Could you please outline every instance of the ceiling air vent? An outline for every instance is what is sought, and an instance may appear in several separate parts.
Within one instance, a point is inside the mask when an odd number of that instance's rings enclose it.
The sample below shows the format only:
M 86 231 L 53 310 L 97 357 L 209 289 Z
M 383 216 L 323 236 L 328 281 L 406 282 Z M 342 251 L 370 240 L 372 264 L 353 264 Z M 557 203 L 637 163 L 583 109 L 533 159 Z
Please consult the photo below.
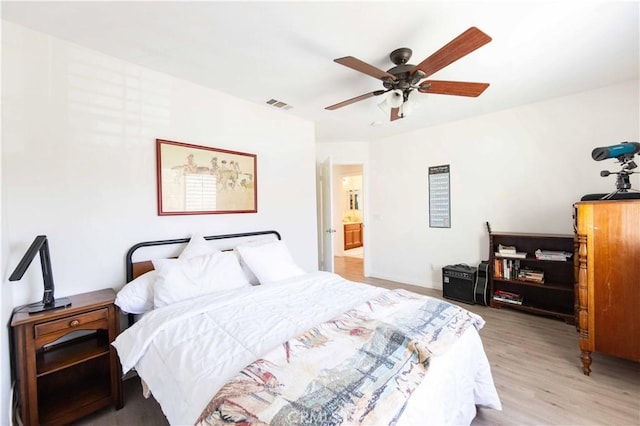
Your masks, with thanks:
M 285 103 L 286 102 L 279 101 L 275 99 L 271 99 L 267 101 L 266 102 L 266 103 L 275 107 L 282 109 L 288 110 L 294 107 L 292 107 L 292 106 Z

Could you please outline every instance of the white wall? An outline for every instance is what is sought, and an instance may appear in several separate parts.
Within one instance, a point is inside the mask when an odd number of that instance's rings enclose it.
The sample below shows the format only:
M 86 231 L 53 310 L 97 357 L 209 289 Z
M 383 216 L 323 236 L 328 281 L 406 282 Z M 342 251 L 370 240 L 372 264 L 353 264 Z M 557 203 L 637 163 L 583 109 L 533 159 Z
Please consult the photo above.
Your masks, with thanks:
M 369 157 L 369 187 L 376 189 L 368 192 L 368 253 L 371 276 L 434 288 L 441 288 L 441 267 L 449 264 L 462 263 L 473 265 L 488 257 L 488 236 L 484 223 L 489 220 L 493 231 L 573 234 L 572 204 L 588 193 L 608 193 L 615 190 L 615 177 L 600 178 L 600 170 L 618 171 L 620 164 L 612 159 L 599 162 L 592 160 L 591 151 L 596 147 L 613 145 L 625 141 L 638 141 L 640 128 L 639 83 L 634 81 L 525 106 L 370 142 Z M 451 165 L 451 229 L 429 228 L 427 167 L 443 164 Z M 640 190 L 640 176 L 636 173 L 632 178 L 632 188 Z
M 368 161 L 370 142 L 355 141 L 327 142 L 319 141 L 316 144 L 316 156 L 319 163 L 331 157 L 333 164 L 359 164 Z
M 38 301 L 42 295 L 42 279 L 39 264 L 35 262 L 20 282 L 8 282 L 7 278 L 36 235 L 45 233 L 49 239 L 56 292 L 59 297 L 107 287 L 120 288 L 125 280 L 124 257 L 127 249 L 136 242 L 157 239 L 186 237 L 193 231 L 213 234 L 272 229 L 280 231 L 300 266 L 308 270 L 317 270 L 314 124 L 269 107 L 245 102 L 215 91 L 121 61 L 3 21 L 2 30 L 2 260 L 2 320 L 8 324 L 12 306 Z M 160 138 L 257 154 L 258 213 L 158 217 L 156 200 L 155 138 Z M 5 329 L 2 334 L 2 405 L 0 409 L 0 424 L 4 424 L 8 406 L 8 337 Z
M 13 295 L 12 286 L 7 285 L 4 282 L 7 275 L 5 266 L 4 255 L 7 251 L 7 242 L 4 236 L 8 231 L 8 226 L 3 208 L 6 205 L 4 187 L 5 183 L 2 161 L 0 161 L 0 258 L 2 262 L 0 269 L 2 272 L 2 285 L 0 285 L 0 320 L 3 325 L 0 329 L 0 364 L 0 424 L 10 424 L 9 415 L 10 412 L 9 407 L 11 380 L 10 373 L 9 331 L 9 329 L 7 325 L 10 321 L 11 312 L 13 307 Z M 2 151 L 2 138 L 0 138 L 0 154 Z

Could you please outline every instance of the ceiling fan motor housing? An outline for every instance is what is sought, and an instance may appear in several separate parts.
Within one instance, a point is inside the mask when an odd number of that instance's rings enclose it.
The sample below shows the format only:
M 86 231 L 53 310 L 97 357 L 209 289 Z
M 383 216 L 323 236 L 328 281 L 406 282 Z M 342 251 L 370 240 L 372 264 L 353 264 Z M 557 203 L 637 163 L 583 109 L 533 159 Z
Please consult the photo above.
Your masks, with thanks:
M 412 84 L 416 84 L 420 80 L 420 76 L 414 73 L 413 77 L 410 71 L 416 66 L 411 64 L 401 64 L 403 65 L 398 65 L 386 71 L 391 74 L 393 74 L 396 78 L 396 80 L 384 80 L 383 83 L 384 87 L 388 89 L 399 89 L 404 90 L 410 88 Z M 414 81 L 414 77 L 417 77 L 417 81 Z

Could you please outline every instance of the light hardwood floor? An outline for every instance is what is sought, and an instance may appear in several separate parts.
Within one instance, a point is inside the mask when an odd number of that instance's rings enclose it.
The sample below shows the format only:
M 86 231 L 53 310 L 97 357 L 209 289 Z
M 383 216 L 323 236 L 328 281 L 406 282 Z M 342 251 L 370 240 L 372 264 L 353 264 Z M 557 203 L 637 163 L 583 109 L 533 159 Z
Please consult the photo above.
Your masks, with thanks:
M 579 357 L 578 334 L 575 328 L 559 320 L 532 315 L 509 309 L 494 309 L 478 305 L 460 305 L 482 316 L 487 323 L 480 332 L 503 407 L 502 412 L 481 408 L 472 425 L 640 425 L 640 364 L 594 353 L 591 376 L 583 376 Z M 125 381 L 125 406 L 122 410 L 106 409 L 82 420 L 78 425 L 104 426 L 111 425 L 167 425 L 166 421 L 157 403 L 152 399 L 142 399 L 139 381 L 135 378 Z M 362 276 L 362 259 L 347 257 L 335 257 L 335 271 L 347 279 L 388 288 L 404 288 L 441 299 L 441 291 L 408 285 Z M 426 418 L 424 425 L 430 424 Z

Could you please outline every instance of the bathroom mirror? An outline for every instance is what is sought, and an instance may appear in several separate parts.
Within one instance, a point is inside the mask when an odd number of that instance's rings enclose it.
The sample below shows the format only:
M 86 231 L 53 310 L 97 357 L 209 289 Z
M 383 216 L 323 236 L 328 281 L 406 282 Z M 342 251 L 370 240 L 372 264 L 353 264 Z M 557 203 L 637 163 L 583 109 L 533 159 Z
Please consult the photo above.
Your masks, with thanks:
M 352 210 L 360 210 L 361 208 L 361 202 L 360 190 L 358 189 L 350 189 L 352 190 L 348 190 L 347 194 L 349 202 L 349 209 Z

